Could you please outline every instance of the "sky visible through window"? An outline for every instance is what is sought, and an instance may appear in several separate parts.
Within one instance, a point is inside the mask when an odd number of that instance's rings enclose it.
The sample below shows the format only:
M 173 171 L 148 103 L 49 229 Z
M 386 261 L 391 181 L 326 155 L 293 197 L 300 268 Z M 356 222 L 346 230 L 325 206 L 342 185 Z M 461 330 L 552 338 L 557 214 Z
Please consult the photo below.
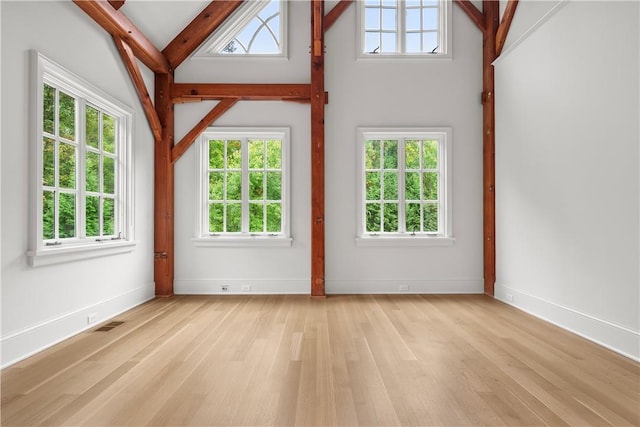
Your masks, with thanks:
M 252 19 L 235 37 L 232 41 L 223 48 L 221 53 L 230 54 L 281 54 L 280 31 L 280 2 L 277 0 L 273 0 Z

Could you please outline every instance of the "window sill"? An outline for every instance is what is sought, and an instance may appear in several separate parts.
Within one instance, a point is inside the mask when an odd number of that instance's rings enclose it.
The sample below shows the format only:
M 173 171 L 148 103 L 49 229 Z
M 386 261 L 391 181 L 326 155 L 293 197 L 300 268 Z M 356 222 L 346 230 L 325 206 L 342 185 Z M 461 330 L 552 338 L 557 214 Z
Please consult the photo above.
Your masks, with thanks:
M 259 236 L 233 237 L 215 236 L 217 237 L 209 237 L 193 238 L 192 240 L 194 247 L 286 247 L 292 245 L 292 237 L 268 236 Z
M 408 61 L 416 62 L 421 61 L 452 61 L 453 57 L 450 53 L 444 54 L 439 54 L 421 53 L 417 54 L 399 53 L 388 53 L 378 54 L 360 53 L 357 57 L 358 60 L 367 61 Z
M 63 263 L 118 254 L 129 252 L 133 251 L 136 244 L 136 241 L 115 241 L 113 242 L 89 243 L 54 247 L 50 247 L 34 251 L 29 251 L 26 253 L 30 266 L 35 267 Z
M 374 247 L 378 246 L 395 247 L 406 247 L 421 246 L 425 247 L 432 246 L 453 246 L 455 242 L 455 238 L 451 237 L 439 237 L 435 236 L 431 237 L 421 236 L 412 236 L 408 235 L 403 237 L 395 236 L 378 236 L 356 237 L 356 246 L 363 247 Z

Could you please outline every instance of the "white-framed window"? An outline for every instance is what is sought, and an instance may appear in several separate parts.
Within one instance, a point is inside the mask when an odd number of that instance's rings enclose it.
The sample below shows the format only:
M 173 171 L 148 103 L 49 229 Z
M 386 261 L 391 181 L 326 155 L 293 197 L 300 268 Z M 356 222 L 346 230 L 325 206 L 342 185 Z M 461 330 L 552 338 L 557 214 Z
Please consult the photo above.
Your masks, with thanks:
M 30 250 L 27 254 L 31 265 L 43 265 L 130 251 L 133 247 L 133 214 L 131 156 L 132 110 L 96 87 L 35 51 L 32 54 L 32 184 L 31 229 Z
M 358 182 L 358 197 L 359 201 L 357 243 L 361 245 L 394 244 L 439 245 L 453 244 L 451 198 L 451 138 L 452 128 L 358 128 Z
M 358 54 L 359 58 L 389 58 L 406 57 L 429 58 L 451 58 L 450 42 L 451 38 L 451 0 L 362 0 L 357 2 L 358 6 L 358 20 L 360 41 Z
M 287 0 L 253 0 L 244 3 L 226 22 L 219 27 L 195 54 L 196 57 L 224 56 L 229 57 L 286 57 L 287 53 L 286 33 L 287 15 Z
M 200 136 L 200 153 L 198 161 L 198 205 L 197 236 L 193 243 L 198 246 L 242 246 L 246 245 L 289 246 L 292 240 L 289 229 L 289 133 L 289 128 L 219 128 L 211 127 Z

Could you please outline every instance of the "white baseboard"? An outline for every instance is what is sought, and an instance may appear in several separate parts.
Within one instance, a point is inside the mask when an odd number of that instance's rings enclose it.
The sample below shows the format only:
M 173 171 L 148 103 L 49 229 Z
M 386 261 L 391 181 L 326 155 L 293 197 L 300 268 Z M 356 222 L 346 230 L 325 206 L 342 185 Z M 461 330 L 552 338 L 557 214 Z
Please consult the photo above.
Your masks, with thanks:
M 155 286 L 150 283 L 109 299 L 62 315 L 56 318 L 30 327 L 3 337 L 0 339 L 2 355 L 0 369 L 3 369 L 75 335 L 93 327 L 155 297 Z M 88 318 L 89 314 L 96 314 L 95 322 L 88 324 Z
M 177 295 L 203 295 L 254 294 L 258 295 L 265 294 L 310 294 L 310 279 L 206 279 L 176 279 L 174 282 L 174 293 Z M 228 291 L 222 291 L 222 286 L 228 286 Z M 249 290 L 243 290 L 243 287 L 249 286 Z
M 634 360 L 640 361 L 640 333 L 638 332 L 593 316 L 519 291 L 507 286 L 496 284 L 495 289 L 495 298 L 532 315 L 569 331 L 609 349 Z
M 430 280 L 398 279 L 338 280 L 340 279 L 327 279 L 325 285 L 326 294 L 480 294 L 484 292 L 482 279 L 452 279 Z

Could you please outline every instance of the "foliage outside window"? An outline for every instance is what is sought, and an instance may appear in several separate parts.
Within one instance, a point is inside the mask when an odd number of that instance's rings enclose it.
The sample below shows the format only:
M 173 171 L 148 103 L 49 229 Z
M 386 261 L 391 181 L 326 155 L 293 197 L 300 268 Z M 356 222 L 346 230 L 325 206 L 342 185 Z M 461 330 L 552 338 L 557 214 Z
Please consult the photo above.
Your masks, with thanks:
M 256 0 L 244 3 L 232 17 L 216 31 L 195 56 L 281 56 L 286 55 L 286 39 L 285 34 L 287 2 L 283 0 Z
M 411 130 L 377 129 L 359 129 L 361 165 L 360 174 L 361 187 L 359 236 L 363 238 L 392 237 L 451 238 L 450 197 L 450 128 L 428 128 Z
M 450 31 L 450 1 L 446 0 L 364 0 L 359 3 L 361 48 L 359 53 L 361 57 L 425 56 L 437 58 L 450 57 L 448 42 Z
M 287 171 L 288 129 L 219 129 L 212 128 L 201 136 L 202 197 L 201 208 L 200 239 L 195 239 L 200 243 L 206 242 L 218 244 L 223 244 L 252 241 L 278 241 L 285 244 L 289 242 L 288 221 L 288 192 Z
M 130 130 L 132 115 L 130 110 L 78 77 L 38 54 L 34 52 L 34 130 L 36 177 L 33 191 L 35 195 L 32 250 L 29 254 L 33 265 L 55 261 L 36 261 L 37 257 L 81 250 L 85 251 L 97 248 L 104 252 L 105 247 L 120 246 L 132 238 L 128 166 Z

